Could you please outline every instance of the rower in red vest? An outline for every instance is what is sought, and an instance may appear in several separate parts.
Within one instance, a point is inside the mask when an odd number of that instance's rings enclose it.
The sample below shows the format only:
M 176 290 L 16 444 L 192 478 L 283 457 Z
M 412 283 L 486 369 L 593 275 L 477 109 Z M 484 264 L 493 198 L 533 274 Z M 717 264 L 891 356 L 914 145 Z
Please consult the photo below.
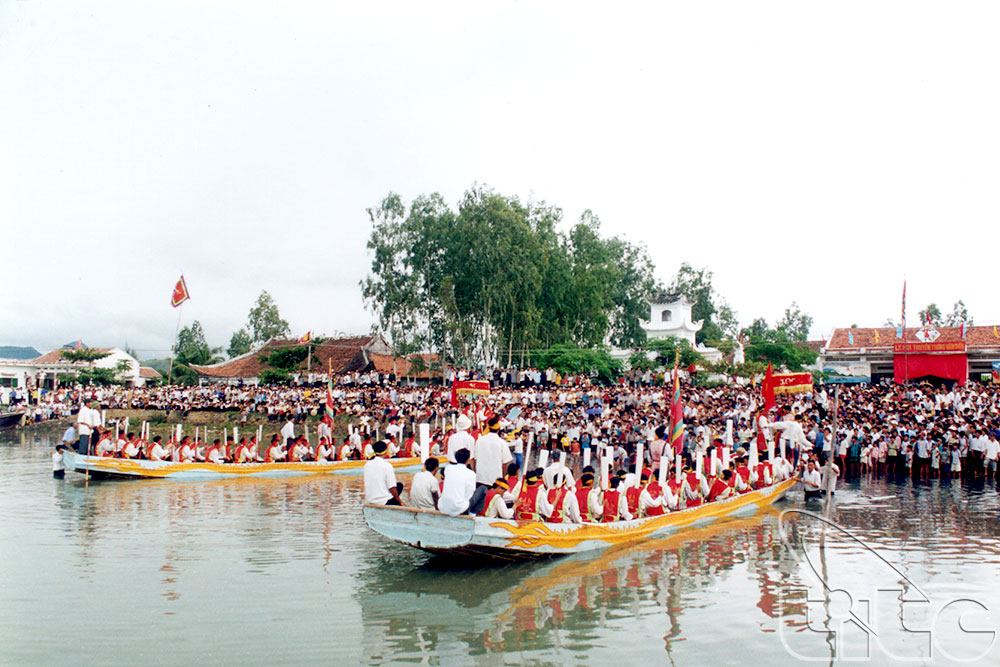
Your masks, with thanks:
M 578 487 L 574 493 L 575 493 L 582 520 L 586 522 L 601 522 L 603 514 L 603 507 L 599 492 L 594 486 L 595 473 L 591 466 L 587 466 L 583 470 L 577 483 Z M 592 503 L 592 493 L 598 492 L 593 498 L 594 502 Z
M 280 462 L 285 460 L 286 453 L 281 446 L 280 436 L 276 433 L 272 438 L 272 440 L 265 452 L 264 462 Z
M 628 487 L 625 492 L 629 511 L 635 519 L 644 516 L 641 509 L 640 498 L 643 489 L 648 482 L 650 475 L 650 471 L 647 467 L 640 471 L 640 477 L 636 485 Z
M 619 490 L 622 479 L 616 476 L 609 479 L 609 483 L 611 488 L 604 492 L 604 510 L 602 520 L 604 522 L 615 522 L 621 520 L 630 520 L 633 518 L 628 508 L 624 493 Z
M 707 480 L 703 476 L 699 478 L 698 474 L 688 466 L 685 469 L 685 474 L 682 479 L 683 496 L 686 507 L 695 507 L 700 505 L 708 492 Z
M 567 522 L 567 497 L 571 495 L 565 485 L 548 490 L 548 502 L 552 506 L 553 510 L 547 520 L 549 523 L 560 523 Z
M 524 483 L 515 503 L 514 510 L 515 514 L 514 518 L 519 521 L 537 521 L 541 520 L 543 502 L 548 506 L 543 487 L 541 483 L 542 471 L 537 468 L 525 474 Z
M 184 436 L 181 441 L 179 451 L 179 457 L 182 462 L 191 462 L 195 460 L 195 448 L 189 436 Z
M 479 515 L 489 518 L 499 518 L 510 519 L 514 517 L 514 509 L 508 507 L 504 499 L 503 495 L 509 488 L 507 481 L 501 477 L 495 481 L 488 492 L 485 497 L 483 508 Z
M 130 433 L 125 445 L 122 449 L 121 456 L 122 458 L 131 459 L 137 458 L 141 451 L 141 440 L 135 437 L 134 433 Z
M 771 484 L 774 477 L 773 467 L 770 461 L 764 461 L 758 464 L 756 472 L 757 474 L 757 479 L 754 485 L 754 487 L 758 489 Z
M 755 477 L 753 473 L 747 465 L 746 457 L 741 455 L 735 459 L 734 489 L 739 493 L 746 493 L 750 491 L 754 488 Z
M 349 436 L 344 438 L 344 442 L 338 450 L 337 456 L 337 460 L 342 461 L 350 460 L 354 458 L 354 449 Z
M 713 502 L 717 500 L 721 500 L 732 496 L 735 492 L 730 484 L 733 477 L 733 473 L 730 469 L 725 469 L 720 477 L 713 481 L 708 494 L 706 498 L 707 502 Z
M 516 462 L 511 461 L 507 466 L 505 480 L 508 486 L 508 490 L 504 494 L 505 500 L 511 503 L 515 502 L 520 492 L 521 488 L 520 469 Z
M 219 439 L 215 439 L 213 443 L 206 449 L 205 456 L 206 462 L 217 463 L 222 463 L 223 461 L 220 450 L 221 446 Z
M 639 498 L 639 506 L 643 516 L 659 516 L 665 513 L 667 507 L 671 505 L 676 506 L 676 499 L 671 503 L 667 495 L 669 491 L 665 491 L 661 486 L 656 478 L 652 476 L 651 471 L 644 470 L 642 477 L 645 482 Z
M 322 436 L 319 440 L 313 457 L 315 461 L 331 461 L 335 453 L 334 450 L 326 436 Z
M 238 445 L 236 447 L 233 457 L 234 462 L 239 463 L 246 463 L 252 461 L 248 445 L 247 444 L 245 438 L 241 438 Z

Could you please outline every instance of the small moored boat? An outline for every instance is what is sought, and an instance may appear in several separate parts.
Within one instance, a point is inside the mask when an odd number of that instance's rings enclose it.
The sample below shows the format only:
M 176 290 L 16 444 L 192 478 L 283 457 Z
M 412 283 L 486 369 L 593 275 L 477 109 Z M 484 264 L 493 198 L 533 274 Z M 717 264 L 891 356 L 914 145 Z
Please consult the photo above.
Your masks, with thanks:
M 747 517 L 781 498 L 797 480 L 789 479 L 764 488 L 722 500 L 657 516 L 608 523 L 560 524 L 518 521 L 467 515 L 454 517 L 437 512 L 415 508 L 366 504 L 363 509 L 365 520 L 371 529 L 393 540 L 436 554 L 469 556 L 510 560 L 520 560 L 599 550 L 647 538 L 664 538 L 689 528 L 699 528 L 728 517 Z
M 62 451 L 65 468 L 97 477 L 193 479 L 213 479 L 231 477 L 277 477 L 328 474 L 361 474 L 366 461 L 318 461 L 257 463 L 229 463 L 153 461 L 142 459 L 128 459 L 92 456 L 87 456 L 68 449 Z M 387 459 L 397 471 L 416 470 L 422 465 L 420 457 Z
M 22 425 L 26 411 L 24 410 L 18 410 L 20 411 L 0 412 L 0 428 L 13 427 Z

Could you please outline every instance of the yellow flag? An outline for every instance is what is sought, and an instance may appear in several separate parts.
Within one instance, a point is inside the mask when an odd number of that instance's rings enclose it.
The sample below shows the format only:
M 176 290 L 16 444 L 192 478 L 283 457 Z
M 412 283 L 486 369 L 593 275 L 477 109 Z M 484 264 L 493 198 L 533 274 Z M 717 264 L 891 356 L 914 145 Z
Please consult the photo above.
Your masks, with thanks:
M 995 338 L 1000 338 L 1000 334 L 998 334 L 997 327 L 998 326 L 994 325 L 993 330 L 993 331 Z
M 879 343 L 879 334 L 878 330 L 875 330 L 874 337 L 875 345 L 878 345 Z

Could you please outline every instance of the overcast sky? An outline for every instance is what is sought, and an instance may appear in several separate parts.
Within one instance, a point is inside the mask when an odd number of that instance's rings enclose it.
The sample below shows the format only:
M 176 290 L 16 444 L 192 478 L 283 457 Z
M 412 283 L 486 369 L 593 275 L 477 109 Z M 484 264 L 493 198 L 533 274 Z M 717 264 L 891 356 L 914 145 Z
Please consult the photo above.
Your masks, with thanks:
M 201 320 L 211 345 L 226 345 L 262 289 L 271 292 L 294 333 L 367 332 L 373 322 L 357 285 L 369 270 L 367 209 L 392 190 L 406 199 L 437 190 L 453 205 L 474 181 L 503 193 L 559 205 L 568 227 L 589 207 L 601 218 L 604 232 L 647 245 L 660 279 L 668 283 L 682 261 L 714 271 L 716 288 L 745 324 L 759 316 L 773 323 L 793 300 L 814 317 L 816 339 L 837 326 L 876 326 L 899 315 L 903 277 L 908 281 L 908 319 L 932 301 L 947 313 L 962 298 L 978 324 L 1000 322 L 994 264 L 1000 196 L 1000 3 L 889 2 L 495 3 L 190 2 L 0 0 L 0 214 L 3 272 L 0 287 L 0 344 L 32 345 L 44 351 L 79 338 L 93 346 L 131 345 L 144 356 L 166 356 L 178 319 L 169 294 L 182 271 L 193 298 L 181 309 L 182 325 Z

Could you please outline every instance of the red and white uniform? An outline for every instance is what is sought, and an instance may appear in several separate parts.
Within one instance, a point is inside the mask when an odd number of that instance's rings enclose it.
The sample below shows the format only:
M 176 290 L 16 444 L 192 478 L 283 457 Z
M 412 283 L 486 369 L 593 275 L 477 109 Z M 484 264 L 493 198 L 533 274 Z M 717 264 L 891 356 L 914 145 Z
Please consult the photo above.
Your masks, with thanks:
M 158 461 L 168 460 L 171 451 L 158 442 L 154 442 L 149 449 L 149 460 Z
M 622 520 L 631 520 L 633 517 L 628 508 L 625 493 L 621 492 L 619 489 L 611 489 L 604 492 L 603 497 L 603 522 L 612 522 Z

